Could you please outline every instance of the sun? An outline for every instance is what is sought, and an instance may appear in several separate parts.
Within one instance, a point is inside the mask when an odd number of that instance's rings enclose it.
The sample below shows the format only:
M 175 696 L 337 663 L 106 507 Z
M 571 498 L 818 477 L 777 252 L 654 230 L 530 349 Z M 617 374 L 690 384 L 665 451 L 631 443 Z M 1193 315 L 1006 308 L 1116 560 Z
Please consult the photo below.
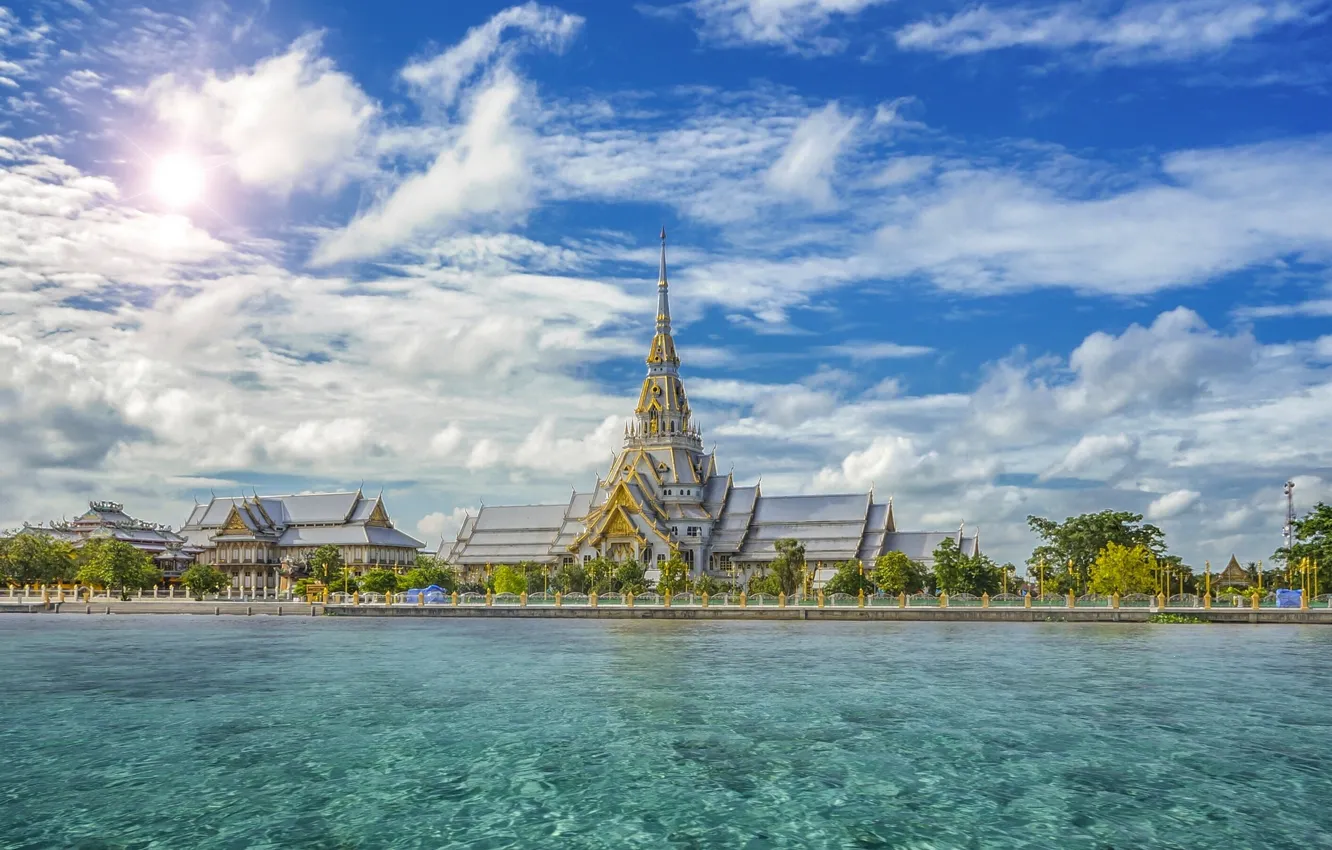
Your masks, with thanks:
M 168 206 L 174 208 L 186 207 L 196 202 L 202 197 L 205 185 L 205 170 L 197 159 L 182 153 L 172 153 L 157 159 L 154 163 L 152 177 L 152 190 L 157 197 Z

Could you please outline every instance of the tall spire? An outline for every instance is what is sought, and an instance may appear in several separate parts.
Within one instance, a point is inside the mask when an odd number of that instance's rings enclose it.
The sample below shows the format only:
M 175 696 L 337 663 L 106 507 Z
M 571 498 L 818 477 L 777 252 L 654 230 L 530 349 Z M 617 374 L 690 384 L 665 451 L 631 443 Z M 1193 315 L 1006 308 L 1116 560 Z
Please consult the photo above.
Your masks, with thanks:
M 670 334 L 671 326 L 668 295 L 668 284 L 666 266 L 666 232 L 663 226 L 660 236 L 661 242 L 659 269 L 658 294 L 658 305 L 656 325 L 656 333 L 661 334 Z

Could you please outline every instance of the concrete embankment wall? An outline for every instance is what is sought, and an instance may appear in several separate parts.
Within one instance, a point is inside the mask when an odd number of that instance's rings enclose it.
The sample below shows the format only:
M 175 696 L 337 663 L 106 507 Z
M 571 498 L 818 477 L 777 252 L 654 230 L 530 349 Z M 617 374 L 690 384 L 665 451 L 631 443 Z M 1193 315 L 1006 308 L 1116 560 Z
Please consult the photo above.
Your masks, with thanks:
M 799 607 L 647 607 L 601 606 L 597 607 L 402 605 L 314 605 L 291 602 L 205 602 L 150 600 L 43 603 L 28 602 L 0 603 L 0 613 L 107 615 L 185 614 L 219 616 L 320 616 L 418 618 L 510 618 L 736 620 L 907 621 L 986 622 L 1107 622 L 1144 623 L 1157 611 L 1144 608 L 993 608 Z M 1250 624 L 1332 624 L 1332 610 L 1215 608 L 1211 609 L 1180 608 L 1164 612 L 1219 623 Z

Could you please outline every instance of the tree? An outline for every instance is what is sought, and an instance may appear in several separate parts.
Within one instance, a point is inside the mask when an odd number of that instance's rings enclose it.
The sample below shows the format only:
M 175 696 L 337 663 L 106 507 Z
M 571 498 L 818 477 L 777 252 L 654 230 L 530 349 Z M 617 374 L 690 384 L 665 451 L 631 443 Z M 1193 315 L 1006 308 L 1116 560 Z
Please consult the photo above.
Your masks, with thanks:
M 341 551 L 335 544 L 324 544 L 316 549 L 308 558 L 308 575 L 310 579 L 328 586 L 332 591 L 334 583 L 340 583 L 344 576 L 344 563 Z
M 668 559 L 660 563 L 659 576 L 657 582 L 657 589 L 663 592 L 668 590 L 673 593 L 678 593 L 684 591 L 688 585 L 689 573 L 689 568 L 677 552 L 673 552 Z
M 966 581 L 966 564 L 967 558 L 958 547 L 956 540 L 951 536 L 943 539 L 936 547 L 933 553 L 934 568 L 938 589 L 949 594 L 963 592 Z
M 621 593 L 631 593 L 640 594 L 646 592 L 648 587 L 645 575 L 645 566 L 635 559 L 631 558 L 618 563 L 613 574 L 613 588 Z
M 784 592 L 777 574 L 773 573 L 757 574 L 751 576 L 746 589 L 749 595 L 765 594 L 775 596 Z
M 74 550 L 69 543 L 39 531 L 25 530 L 7 541 L 3 556 L 4 565 L 0 569 L 0 574 L 19 585 L 62 583 L 71 582 L 75 577 L 77 570 Z
M 734 587 L 711 576 L 704 575 L 699 578 L 695 584 L 695 591 L 700 594 L 706 593 L 710 596 L 734 591 Z
M 873 593 L 873 585 L 865 575 L 860 561 L 852 559 L 837 564 L 834 576 L 824 585 L 823 589 L 826 594 L 843 593 L 857 597 L 862 589 L 867 594 Z
M 1101 595 L 1137 593 L 1153 592 L 1157 563 L 1155 555 L 1141 543 L 1130 548 L 1111 541 L 1103 549 L 1093 564 L 1091 571 L 1091 590 Z
M 493 571 L 494 590 L 497 594 L 501 593 L 522 594 L 526 588 L 526 580 L 524 576 L 516 567 L 507 564 L 500 566 Z
M 1030 568 L 1043 564 L 1051 570 L 1046 577 L 1047 589 L 1052 576 L 1061 584 L 1069 583 L 1078 589 L 1086 588 L 1092 566 L 1101 551 L 1111 542 L 1129 548 L 1140 545 L 1158 558 L 1166 553 L 1164 533 L 1156 526 L 1142 523 L 1143 515 L 1130 512 L 1105 510 L 1098 513 L 1068 517 L 1063 523 L 1037 516 L 1027 516 L 1029 527 L 1044 541 L 1033 552 L 1027 563 Z
M 572 563 L 561 564 L 555 575 L 555 587 L 563 593 L 587 593 L 590 585 L 587 573 L 582 564 L 575 559 Z
M 390 570 L 376 569 L 366 573 L 360 580 L 360 587 L 367 592 L 377 593 L 386 595 L 397 592 L 399 576 Z
M 609 558 L 598 556 L 585 563 L 584 567 L 588 583 L 588 592 L 606 593 L 610 592 L 612 580 L 616 569 L 616 562 Z
M 1295 520 L 1292 531 L 1293 543 L 1289 552 L 1283 547 L 1274 552 L 1273 559 L 1285 565 L 1299 566 L 1306 558 L 1320 565 L 1320 572 L 1325 568 L 1332 569 L 1332 505 L 1320 502 L 1302 518 Z
M 455 571 L 427 555 L 418 559 L 414 567 L 398 579 L 397 590 L 420 589 L 436 585 L 443 590 L 450 593 L 458 589 L 458 579 Z
M 149 556 L 126 542 L 110 538 L 96 538 L 86 542 L 79 553 L 80 565 L 75 579 L 84 584 L 105 586 L 108 590 L 119 587 L 125 595 L 129 591 L 152 587 L 161 581 L 161 573 L 154 566 Z
M 181 582 L 196 600 L 202 600 L 206 594 L 220 592 L 227 586 L 230 580 L 228 575 L 209 564 L 195 563 L 188 568 L 181 576 Z
M 926 571 L 923 565 L 909 558 L 904 552 L 892 551 L 880 556 L 876 561 L 872 573 L 872 580 L 879 590 L 894 595 L 901 593 L 913 594 L 922 591 L 925 585 Z
M 770 567 L 780 592 L 792 597 L 803 584 L 807 568 L 806 551 L 804 544 L 793 538 L 780 538 L 773 543 L 778 555 Z

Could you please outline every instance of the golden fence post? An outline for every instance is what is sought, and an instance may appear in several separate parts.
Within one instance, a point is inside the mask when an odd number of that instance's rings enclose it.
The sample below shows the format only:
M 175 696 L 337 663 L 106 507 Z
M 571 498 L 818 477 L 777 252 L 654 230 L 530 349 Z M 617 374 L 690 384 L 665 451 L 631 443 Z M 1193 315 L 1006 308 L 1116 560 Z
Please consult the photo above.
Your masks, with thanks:
M 1029 591 L 1024 597 L 1024 608 L 1030 609 L 1032 606 L 1031 601 L 1032 597 Z
M 459 604 L 459 595 L 456 590 L 451 593 L 451 602 L 454 607 L 457 607 Z
M 352 595 L 353 606 L 359 606 L 360 602 L 359 597 L 359 591 L 355 591 Z
M 42 604 L 45 605 L 50 603 L 49 589 L 44 583 L 41 587 L 42 593 Z
M 669 608 L 671 604 L 671 599 L 672 595 L 671 591 L 668 587 L 664 592 L 663 601 L 664 607 Z
M 865 607 L 865 598 L 864 589 L 863 587 L 859 589 L 858 596 L 858 607 L 862 608 Z
M 562 593 L 558 590 L 555 595 L 555 607 L 562 607 Z
M 740 594 L 740 598 L 739 600 L 741 609 L 747 607 L 747 592 L 742 590 Z
M 780 609 L 786 607 L 787 602 L 786 599 L 786 595 L 783 590 L 782 592 L 779 592 L 779 596 L 778 600 Z
M 485 604 L 487 607 L 491 607 L 493 603 L 493 597 L 491 591 L 488 589 L 485 596 Z
M 907 608 L 907 602 L 906 595 L 904 591 L 900 591 L 898 595 L 898 608 Z
M 528 595 L 525 589 L 520 595 L 520 607 L 526 607 L 528 603 Z
M 946 591 L 942 591 L 939 596 L 939 607 L 944 608 L 948 608 L 948 595 Z
M 824 592 L 821 587 L 818 592 L 818 596 L 817 607 L 822 609 L 825 605 L 825 597 Z
M 1111 605 L 1113 609 L 1118 609 L 1120 606 L 1120 594 L 1116 592 L 1112 594 L 1111 601 Z
M 701 599 L 702 607 L 706 608 L 709 604 L 709 594 L 705 591 L 702 595 Z
M 63 582 L 58 585 L 57 595 L 56 599 L 57 603 L 63 603 L 65 600 L 64 595 Z
M 981 600 L 982 602 L 982 608 L 990 608 L 990 597 L 988 592 L 983 592 Z
M 630 608 L 634 608 L 634 595 L 632 591 L 628 591 L 625 595 L 626 606 Z
M 1166 595 L 1161 591 L 1158 595 L 1158 608 L 1162 610 L 1166 609 L 1167 600 Z
M 1076 606 L 1076 598 L 1072 589 L 1067 592 L 1067 607 L 1071 609 Z
M 1203 598 L 1203 605 L 1204 609 L 1210 610 L 1212 606 L 1212 600 L 1210 594 L 1206 594 Z
M 1252 609 L 1257 610 L 1260 606 L 1260 598 L 1259 593 L 1256 592 L 1252 594 Z
M 417 603 L 419 607 L 424 605 L 424 598 L 425 596 L 424 589 L 418 591 L 418 599 Z
M 590 607 L 598 607 L 598 594 L 594 592 L 588 595 L 589 603 Z

